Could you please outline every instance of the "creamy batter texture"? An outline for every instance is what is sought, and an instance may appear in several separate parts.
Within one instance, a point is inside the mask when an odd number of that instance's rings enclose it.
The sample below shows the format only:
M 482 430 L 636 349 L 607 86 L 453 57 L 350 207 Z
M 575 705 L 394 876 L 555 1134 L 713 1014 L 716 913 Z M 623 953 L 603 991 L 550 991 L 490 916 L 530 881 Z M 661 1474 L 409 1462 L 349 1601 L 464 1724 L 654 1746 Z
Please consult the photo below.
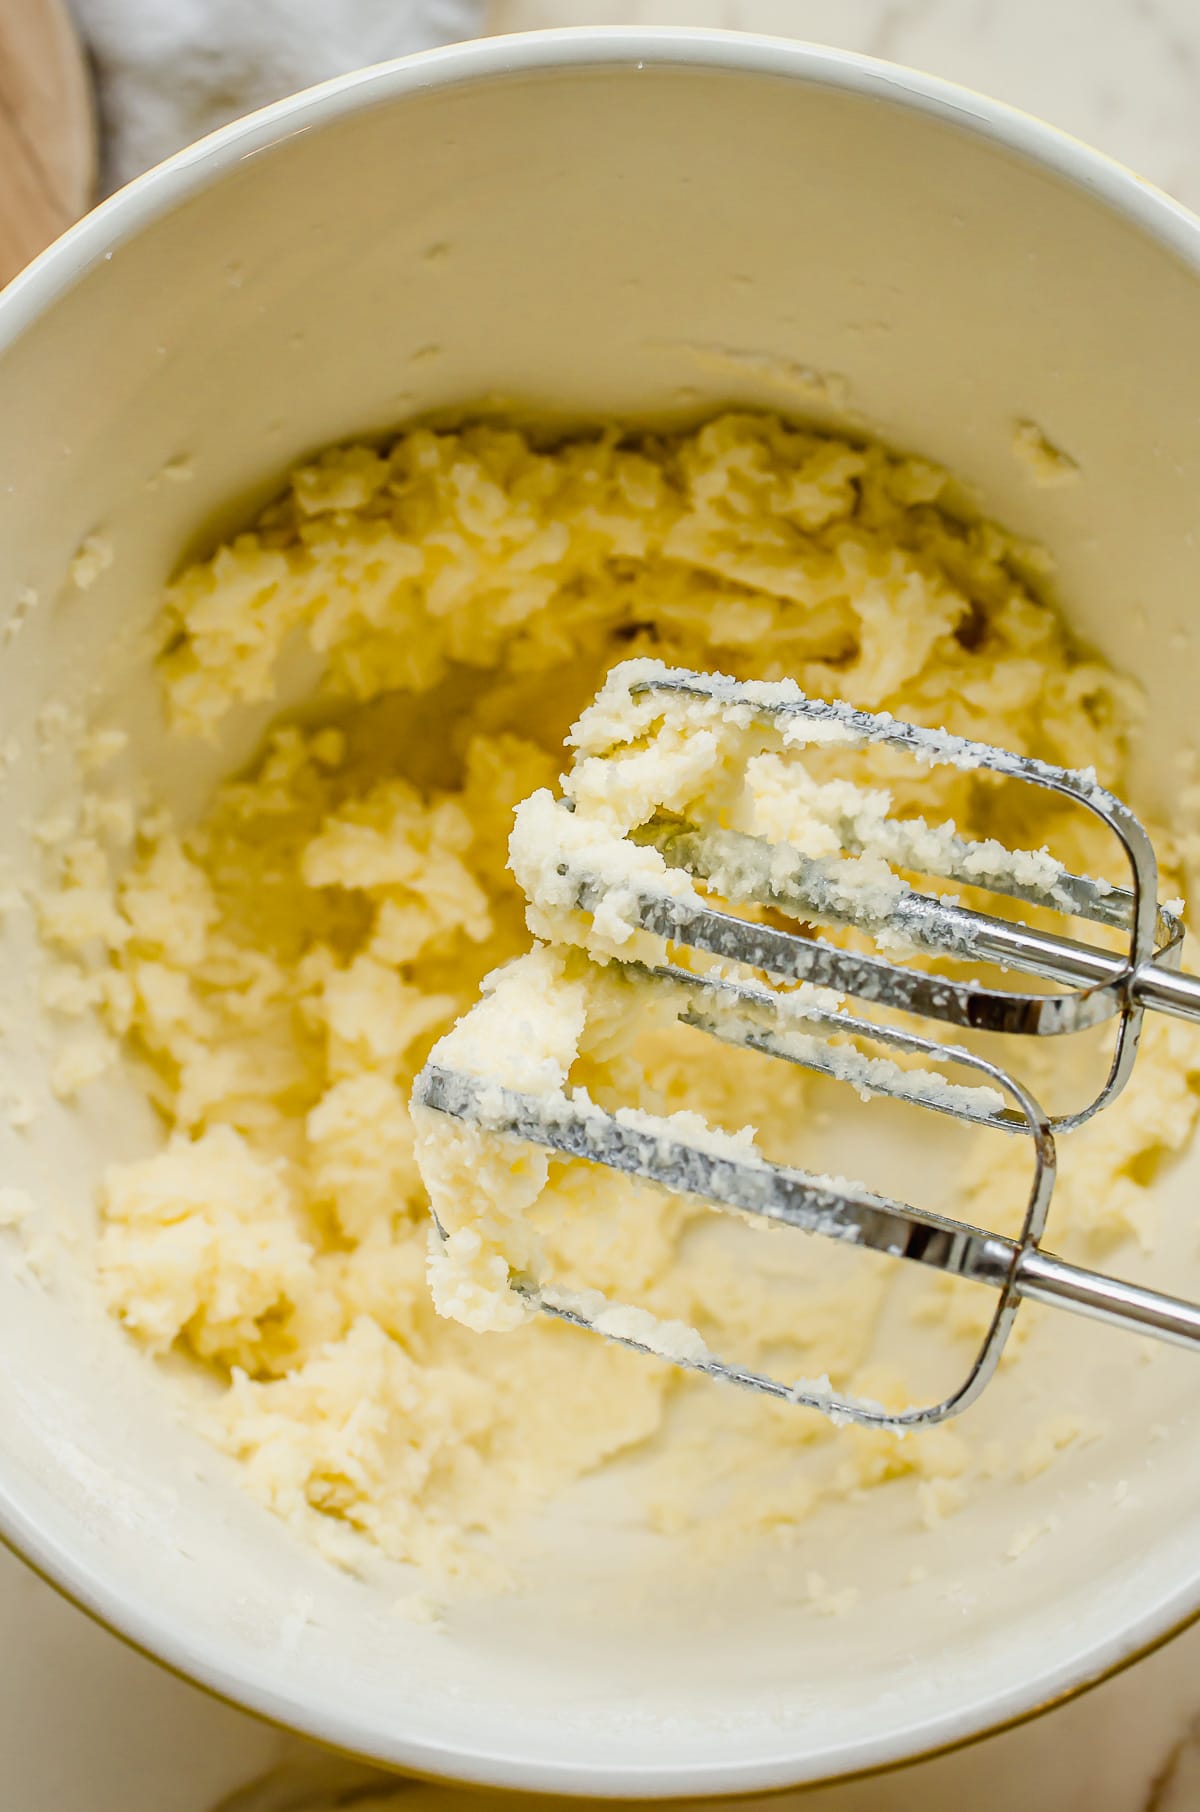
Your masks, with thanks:
M 657 1442 L 668 1481 L 645 1508 L 657 1527 L 677 1531 L 695 1514 L 668 1476 L 704 1451 L 704 1437 L 675 1435 L 676 1408 L 720 1418 L 746 1504 L 739 1526 L 789 1538 L 819 1502 L 903 1477 L 896 1514 L 936 1520 L 962 1501 L 978 1463 L 962 1434 L 940 1429 L 902 1443 L 727 1390 L 516 1309 L 503 1336 L 474 1330 L 493 1317 L 501 1250 L 487 1252 L 487 1170 L 479 1176 L 476 1287 L 440 1316 L 427 1281 L 430 1221 L 408 1100 L 417 1069 L 498 968 L 482 1009 L 503 1019 L 511 990 L 555 966 L 536 1040 L 542 1082 L 563 1066 L 603 1104 L 694 1112 L 733 1135 L 751 1118 L 772 1157 L 804 1162 L 804 1089 L 791 1065 L 748 1059 L 669 1023 L 650 1024 L 628 1049 L 620 980 L 532 943 L 506 849 L 517 802 L 558 782 L 564 735 L 617 661 L 631 656 L 775 681 L 1083 767 L 1117 785 L 1134 701 L 1111 671 L 1079 654 L 1025 581 L 1029 554 L 991 524 L 962 525 L 943 507 L 949 481 L 931 466 L 746 415 L 726 415 L 695 431 L 660 437 L 601 431 L 553 446 L 496 426 L 405 433 L 390 448 L 340 448 L 303 467 L 254 527 L 179 575 L 164 600 L 163 696 L 180 736 L 218 737 L 237 706 L 272 699 L 283 657 L 301 641 L 322 657 L 323 678 L 305 713 L 278 722 L 253 766 L 220 788 L 198 825 L 179 827 L 159 812 L 140 822 L 130 864 L 114 876 L 94 836 L 74 841 L 43 913 L 61 1011 L 98 1011 L 143 1071 L 165 1128 L 162 1149 L 108 1172 L 100 1197 L 99 1278 L 112 1311 L 150 1355 L 185 1354 L 216 1382 L 205 1424 L 265 1501 L 349 1562 L 362 1536 L 391 1556 L 447 1571 L 475 1565 L 482 1538 L 614 1457 Z M 845 1280 L 816 1268 L 803 1305 L 722 1259 L 698 1205 L 530 1152 L 516 1164 L 530 1254 L 567 1289 L 599 1290 L 696 1329 L 717 1350 L 889 1401 L 905 1389 L 872 1352 L 874 1322 L 889 1285 L 886 1264 Z M 1058 1195 L 1059 1227 L 1107 1244 L 1148 1225 L 1140 1158 L 1184 1143 L 1195 1119 L 1196 1031 L 1164 1020 L 1149 1026 L 1135 1081 L 1105 1118 L 1073 1142 Z M 1106 856 L 1048 820 L 1015 836 L 971 777 L 947 768 L 893 784 L 893 806 L 1035 848 L 1045 837 L 1073 867 L 1103 867 Z M 994 1139 L 967 1189 L 1001 1227 L 1015 1203 Z M 952 1296 L 937 1307 L 944 1340 L 974 1328 L 976 1310 Z

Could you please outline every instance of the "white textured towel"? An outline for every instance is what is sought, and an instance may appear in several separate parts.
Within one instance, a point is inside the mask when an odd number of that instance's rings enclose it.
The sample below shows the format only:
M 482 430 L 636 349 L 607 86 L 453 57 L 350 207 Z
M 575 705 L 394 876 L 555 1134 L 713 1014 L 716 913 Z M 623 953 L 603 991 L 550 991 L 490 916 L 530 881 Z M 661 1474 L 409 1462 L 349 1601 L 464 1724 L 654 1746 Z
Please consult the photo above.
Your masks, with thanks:
M 476 35 L 481 30 L 484 0 L 70 0 L 95 63 L 104 133 L 104 187 L 116 187 L 183 145 L 246 112 L 323 79 L 377 61 Z

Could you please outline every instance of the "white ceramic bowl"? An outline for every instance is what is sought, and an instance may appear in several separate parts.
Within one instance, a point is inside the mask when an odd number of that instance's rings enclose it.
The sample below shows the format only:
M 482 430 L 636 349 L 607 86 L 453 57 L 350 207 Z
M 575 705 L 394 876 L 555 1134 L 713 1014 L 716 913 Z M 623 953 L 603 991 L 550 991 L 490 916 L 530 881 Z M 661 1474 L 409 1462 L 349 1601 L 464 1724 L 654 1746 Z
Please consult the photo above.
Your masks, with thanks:
M 1200 225 L 1128 174 L 1047 128 L 959 89 L 879 64 L 801 45 L 697 32 L 578 32 L 470 44 L 344 78 L 235 125 L 137 182 L 68 234 L 0 299 L 0 619 L 29 586 L 41 599 L 0 660 L 3 730 L 23 747 L 0 796 L 0 859 L 8 876 L 29 870 L 29 825 L 67 782 L 64 759 L 40 753 L 36 717 L 46 699 L 104 697 L 134 731 L 133 761 L 191 800 L 258 735 L 259 717 L 201 763 L 182 768 L 160 732 L 145 650 L 159 586 L 190 540 L 234 522 L 270 492 L 296 454 L 431 408 L 495 397 L 575 416 L 693 409 L 733 398 L 860 424 L 945 463 L 975 486 L 993 514 L 1053 548 L 1078 629 L 1145 684 L 1152 706 L 1139 769 L 1151 797 L 1171 789 L 1170 750 L 1193 735 L 1198 667 L 1189 637 L 1200 572 Z M 713 1582 L 707 1604 L 621 1520 L 619 1485 L 584 1490 L 540 1527 L 540 1585 L 522 1600 L 482 1604 L 442 1631 L 395 1618 L 396 1580 L 363 1583 L 330 1570 L 239 1490 L 233 1469 L 174 1419 L 167 1389 L 91 1300 L 86 1251 L 97 1165 L 151 1134 L 133 1093 L 111 1090 L 77 1113 L 53 1104 L 31 984 L 35 941 L 19 913 L 5 924 L 5 1070 L 34 1087 L 41 1111 L 29 1134 L 1 1133 L 4 1177 L 35 1192 L 48 1225 L 76 1232 L 51 1289 L 0 1265 L 0 1528 L 31 1562 L 114 1628 L 195 1680 L 286 1724 L 386 1763 L 471 1780 L 593 1794 L 679 1795 L 767 1788 L 879 1765 L 961 1739 L 1078 1687 L 1194 1614 L 1200 1599 L 1200 1373 L 1185 1354 L 1144 1367 L 1117 1335 L 1070 1325 L 997 1384 L 976 1426 L 1009 1432 L 1054 1404 L 1055 1372 L 1070 1367 L 1112 1412 L 1111 1434 L 1024 1486 L 985 1491 L 930 1542 L 886 1491 L 813 1525 L 818 1548 L 795 1561 L 866 1589 L 853 1617 L 821 1620 L 769 1588 Z M 1197 1287 L 1193 1162 L 1160 1179 L 1169 1284 Z M 1011 452 L 1015 419 L 1032 418 L 1083 467 L 1078 486 L 1039 491 Z M 62 588 L 72 550 L 96 529 L 112 540 L 116 562 L 86 594 Z M 179 455 L 192 460 L 192 484 L 148 483 Z M 1005 1552 L 1020 1530 L 1039 1535 L 1018 1563 Z M 904 1583 L 915 1559 L 932 1568 L 925 1584 Z

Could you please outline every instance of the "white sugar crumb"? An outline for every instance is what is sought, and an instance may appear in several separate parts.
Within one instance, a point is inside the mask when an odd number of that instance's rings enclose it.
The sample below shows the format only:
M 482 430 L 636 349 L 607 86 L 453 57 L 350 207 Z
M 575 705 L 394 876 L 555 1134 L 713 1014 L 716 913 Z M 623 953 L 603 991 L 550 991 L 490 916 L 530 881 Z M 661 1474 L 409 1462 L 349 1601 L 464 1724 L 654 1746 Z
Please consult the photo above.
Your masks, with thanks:
M 681 1109 L 668 1116 L 655 1115 L 640 1109 L 623 1107 L 616 1110 L 614 1117 L 619 1125 L 644 1132 L 659 1140 L 665 1153 L 676 1140 L 690 1148 L 714 1156 L 742 1162 L 763 1163 L 755 1145 L 755 1128 L 748 1125 L 731 1132 L 714 1127 L 693 1110 Z
M 816 1377 L 802 1377 L 794 1380 L 786 1393 L 791 1401 L 819 1409 L 835 1428 L 848 1427 L 863 1418 L 869 1420 L 889 1413 L 880 1401 L 856 1392 L 837 1392 L 827 1373 Z M 825 1178 L 825 1182 L 835 1190 L 840 1185 L 848 1188 L 843 1179 Z M 902 1427 L 892 1431 L 892 1438 L 901 1441 L 907 1437 L 907 1431 Z
M 49 849 L 66 842 L 76 831 L 76 818 L 73 810 L 64 810 L 44 818 L 34 826 L 34 838 L 45 847 Z
M 84 723 L 80 711 L 62 699 L 50 699 L 40 709 L 36 718 L 36 728 L 39 744 L 45 753 L 67 744 L 75 748 L 84 732 Z
M 1054 445 L 1038 425 L 1028 419 L 1017 422 L 1013 433 L 1012 448 L 1015 457 L 1039 487 L 1054 488 L 1072 484 L 1078 481 L 1081 475 L 1078 463 L 1060 448 Z
M 539 1291 L 540 1299 L 549 1307 L 574 1313 L 591 1324 L 598 1333 L 610 1339 L 634 1342 L 653 1354 L 678 1364 L 703 1366 L 714 1357 L 696 1330 L 680 1320 L 663 1320 L 644 1309 L 609 1300 L 599 1291 L 563 1289 L 544 1284 Z
M 75 1039 L 65 1046 L 51 1066 L 51 1087 L 55 1097 L 64 1102 L 72 1100 L 86 1087 L 112 1069 L 117 1059 L 117 1048 L 111 1039 L 100 1036 Z
M 1028 1481 L 1046 1471 L 1058 1455 L 1071 1446 L 1087 1444 L 1101 1437 L 1105 1430 L 1102 1423 L 1067 1412 L 1049 1419 L 1038 1429 L 1022 1451 L 1017 1466 L 1017 1476 L 1024 1481 Z
M 15 1131 L 24 1131 L 33 1125 L 37 1117 L 36 1101 L 30 1092 L 17 1086 L 0 1087 L 0 1107 L 10 1127 Z
M 1053 1514 L 1038 1521 L 1024 1525 L 1015 1531 L 1005 1550 L 1006 1558 L 1012 1561 L 1019 1560 L 1038 1542 L 1057 1531 L 1060 1526 L 1060 1519 Z
M 39 979 L 39 999 L 48 1010 L 70 1018 L 82 1017 L 100 1005 L 107 996 L 107 976 L 102 973 L 89 973 L 74 965 L 64 964 L 51 964 L 44 969 Z
M 810 1569 L 805 1576 L 805 1592 L 811 1608 L 820 1615 L 838 1617 L 846 1615 L 857 1606 L 861 1598 L 861 1589 L 853 1585 L 837 1590 L 831 1589 L 823 1574 Z
M 128 734 L 123 730 L 111 726 L 94 728 L 80 737 L 77 747 L 78 758 L 81 770 L 85 774 L 93 774 L 110 765 L 128 746 Z
M 45 1234 L 26 1241 L 24 1256 L 29 1272 L 36 1281 L 44 1286 L 51 1286 L 56 1279 L 63 1256 L 62 1243 L 51 1235 Z
M 416 1591 L 395 1601 L 393 1607 L 397 1615 L 406 1621 L 422 1627 L 440 1627 L 445 1623 L 446 1606 L 428 1591 Z
M 852 410 L 852 387 L 847 376 L 753 347 L 735 347 L 717 342 L 682 341 L 672 343 L 698 364 L 727 378 L 729 373 L 763 380 L 776 391 L 784 390 L 807 403 L 830 407 L 845 419 Z
M 69 565 L 69 576 L 74 587 L 81 592 L 90 589 L 101 575 L 112 566 L 114 559 L 114 550 L 111 540 L 100 534 L 91 534 L 84 539 Z
M 109 797 L 96 793 L 84 794 L 82 802 L 80 826 L 85 835 L 103 840 L 122 848 L 133 842 L 137 828 L 137 814 L 133 801 L 126 797 Z
M 32 1196 L 25 1190 L 11 1186 L 0 1186 L 0 1227 L 13 1228 L 21 1226 L 35 1212 L 35 1204 Z
M 0 642 L 7 644 L 13 642 L 17 638 L 28 619 L 37 608 L 39 603 L 39 594 L 31 587 L 23 587 L 18 591 L 12 608 L 4 622 L 0 626 Z
M 279 1647 L 287 1654 L 295 1652 L 302 1639 L 305 1629 L 312 1625 L 316 1599 L 309 1593 L 297 1592 L 291 1598 L 288 1608 L 280 1620 L 278 1632 Z
M 965 1479 L 939 1476 L 921 1480 L 917 1487 L 917 1498 L 922 1521 L 926 1528 L 933 1529 L 965 1507 L 970 1498 L 970 1489 Z

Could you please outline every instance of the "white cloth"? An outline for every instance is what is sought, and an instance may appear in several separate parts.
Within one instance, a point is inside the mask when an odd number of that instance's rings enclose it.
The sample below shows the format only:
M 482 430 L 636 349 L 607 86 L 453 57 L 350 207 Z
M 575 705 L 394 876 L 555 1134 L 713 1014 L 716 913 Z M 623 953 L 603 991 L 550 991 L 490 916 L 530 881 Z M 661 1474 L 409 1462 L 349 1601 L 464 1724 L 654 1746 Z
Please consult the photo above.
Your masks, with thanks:
M 196 138 L 245 113 L 306 86 L 363 65 L 476 35 L 481 30 L 484 0 L 70 0 L 95 64 L 103 135 L 103 188 L 112 189 Z

